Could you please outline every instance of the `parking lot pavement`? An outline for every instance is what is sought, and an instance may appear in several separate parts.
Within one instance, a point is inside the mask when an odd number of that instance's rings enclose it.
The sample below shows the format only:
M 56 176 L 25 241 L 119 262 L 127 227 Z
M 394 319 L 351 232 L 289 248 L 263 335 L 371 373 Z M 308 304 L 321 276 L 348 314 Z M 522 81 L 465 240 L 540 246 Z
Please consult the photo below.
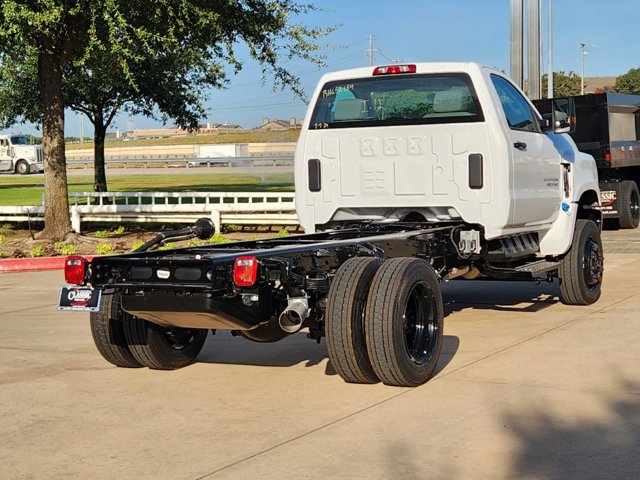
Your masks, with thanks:
M 607 253 L 603 296 L 598 303 L 584 308 L 560 305 L 556 284 L 473 282 L 444 285 L 446 309 L 444 351 L 435 379 L 416 389 L 345 384 L 330 368 L 324 343 L 317 345 L 299 333 L 280 343 L 264 346 L 225 334 L 210 336 L 196 364 L 174 372 L 114 368 L 101 359 L 93 346 L 86 314 L 55 312 L 61 272 L 0 274 L 0 478 L 32 478 L 225 479 L 378 478 L 385 479 L 640 478 L 640 348 L 637 341 L 640 328 L 640 253 Z

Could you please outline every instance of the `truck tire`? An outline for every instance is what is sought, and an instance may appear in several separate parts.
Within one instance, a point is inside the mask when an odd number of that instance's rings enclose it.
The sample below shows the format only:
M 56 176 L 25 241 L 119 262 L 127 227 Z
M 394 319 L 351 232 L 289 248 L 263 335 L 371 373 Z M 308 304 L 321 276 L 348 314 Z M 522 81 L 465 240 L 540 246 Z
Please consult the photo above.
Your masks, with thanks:
M 30 166 L 28 162 L 24 160 L 19 160 L 16 164 L 15 169 L 15 173 L 22 175 L 26 175 L 30 173 Z
M 576 225 L 570 250 L 562 260 L 559 268 L 560 286 L 560 298 L 562 303 L 570 305 L 589 305 L 597 301 L 601 294 L 601 288 L 603 273 L 603 253 L 600 230 L 594 221 L 583 219 L 578 219 Z
M 626 229 L 633 229 L 637 228 L 640 222 L 640 196 L 637 184 L 633 181 L 627 180 L 620 183 L 620 197 L 618 200 L 618 205 L 620 214 L 619 223 L 621 228 Z
M 365 330 L 368 353 L 375 373 L 387 385 L 410 387 L 421 385 L 431 377 L 437 364 L 442 346 L 444 311 L 442 297 L 436 274 L 432 266 L 423 260 L 414 258 L 395 258 L 385 262 L 375 275 L 369 294 L 365 316 Z
M 357 257 L 348 260 L 341 266 L 332 282 L 327 299 L 327 304 L 325 316 L 325 329 L 328 353 L 333 367 L 343 380 L 350 383 L 370 384 L 379 382 L 369 359 L 366 346 L 364 320 L 365 307 L 371 282 L 376 272 L 382 263 L 381 259 L 369 257 Z
M 184 367 L 192 363 L 200 352 L 206 339 L 208 329 L 191 329 L 161 326 L 130 315 L 124 325 L 125 336 L 132 354 L 140 364 L 152 369 L 163 370 L 172 370 Z
M 142 366 L 135 358 L 129 349 L 125 338 L 123 324 L 123 316 L 127 315 L 120 307 L 120 297 L 118 293 L 111 295 L 103 295 L 102 300 L 102 306 L 99 312 L 90 312 L 90 327 L 94 342 L 100 354 L 110 363 L 118 367 L 131 368 L 138 368 Z

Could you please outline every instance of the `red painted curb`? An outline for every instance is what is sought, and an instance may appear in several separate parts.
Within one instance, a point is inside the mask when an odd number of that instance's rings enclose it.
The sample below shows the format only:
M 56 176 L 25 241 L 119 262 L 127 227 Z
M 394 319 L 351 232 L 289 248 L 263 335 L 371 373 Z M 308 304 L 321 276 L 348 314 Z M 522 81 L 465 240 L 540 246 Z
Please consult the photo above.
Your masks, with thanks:
M 60 270 L 64 269 L 64 266 L 67 256 L 61 256 L 59 257 L 25 258 L 19 259 L 0 259 L 0 273 L 24 272 L 31 271 Z M 84 257 L 90 261 L 92 257 Z

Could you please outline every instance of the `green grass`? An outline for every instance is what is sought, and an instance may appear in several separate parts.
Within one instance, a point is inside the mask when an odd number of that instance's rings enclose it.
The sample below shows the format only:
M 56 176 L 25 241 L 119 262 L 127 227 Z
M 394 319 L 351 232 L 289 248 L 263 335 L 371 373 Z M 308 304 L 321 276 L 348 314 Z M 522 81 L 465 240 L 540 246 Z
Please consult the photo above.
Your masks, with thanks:
M 177 191 L 221 192 L 230 191 L 293 191 L 293 175 L 289 173 L 264 174 L 264 184 L 261 175 L 239 174 L 202 174 L 116 175 L 110 176 L 107 170 L 109 191 Z M 1 175 L 0 180 L 0 206 L 40 205 L 42 196 L 44 180 L 42 176 L 19 176 Z M 70 192 L 93 192 L 93 176 L 68 176 L 68 186 Z

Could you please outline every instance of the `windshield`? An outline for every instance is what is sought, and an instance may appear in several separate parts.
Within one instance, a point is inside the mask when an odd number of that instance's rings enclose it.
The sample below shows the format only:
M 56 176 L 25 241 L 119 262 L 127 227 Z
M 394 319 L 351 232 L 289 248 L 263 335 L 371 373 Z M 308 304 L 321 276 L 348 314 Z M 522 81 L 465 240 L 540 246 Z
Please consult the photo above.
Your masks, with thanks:
M 10 139 L 12 145 L 27 145 L 27 141 L 25 136 L 11 136 Z
M 322 129 L 379 126 L 475 122 L 484 121 L 478 100 L 470 79 L 466 74 L 453 73 L 449 74 L 395 75 L 329 82 L 324 85 L 313 112 L 309 129 Z

